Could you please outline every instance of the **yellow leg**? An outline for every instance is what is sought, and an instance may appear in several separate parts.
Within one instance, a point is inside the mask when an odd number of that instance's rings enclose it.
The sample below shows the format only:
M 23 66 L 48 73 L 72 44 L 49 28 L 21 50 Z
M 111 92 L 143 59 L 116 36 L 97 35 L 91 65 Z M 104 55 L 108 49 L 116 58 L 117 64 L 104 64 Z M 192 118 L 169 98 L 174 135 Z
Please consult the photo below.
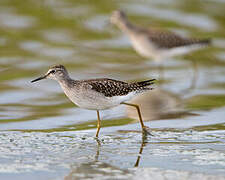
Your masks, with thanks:
M 133 104 L 122 102 L 124 103 L 120 103 L 123 104 L 135 107 L 137 110 L 139 118 L 142 128 L 143 129 L 145 127 L 143 122 L 140 110 L 139 106 L 135 104 Z
M 101 127 L 101 123 L 100 119 L 99 110 L 97 110 L 97 119 L 98 117 L 97 128 L 96 136 L 97 138 Z
M 151 133 L 147 131 L 148 127 L 144 125 L 141 114 L 139 106 L 135 104 L 128 103 L 122 102 L 124 103 L 120 103 L 123 104 L 135 107 L 137 110 L 139 118 L 142 128 L 143 131 L 146 135 L 146 133 L 151 135 Z

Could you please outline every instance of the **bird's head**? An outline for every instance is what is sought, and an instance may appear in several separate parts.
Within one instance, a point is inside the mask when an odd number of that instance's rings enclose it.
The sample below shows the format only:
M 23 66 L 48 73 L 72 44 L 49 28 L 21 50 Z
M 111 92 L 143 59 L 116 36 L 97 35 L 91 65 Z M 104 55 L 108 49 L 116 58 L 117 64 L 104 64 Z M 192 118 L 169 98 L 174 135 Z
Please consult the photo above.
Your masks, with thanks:
M 58 65 L 51 67 L 47 72 L 46 74 L 42 76 L 31 81 L 32 83 L 43 79 L 49 79 L 58 80 L 68 77 L 68 73 L 66 69 L 63 65 Z
M 120 26 L 120 24 L 125 22 L 126 20 L 127 22 L 127 17 L 125 13 L 124 12 L 119 10 L 115 10 L 115 12 L 114 10 L 111 16 L 110 21 L 112 24 L 116 24 L 116 25 Z

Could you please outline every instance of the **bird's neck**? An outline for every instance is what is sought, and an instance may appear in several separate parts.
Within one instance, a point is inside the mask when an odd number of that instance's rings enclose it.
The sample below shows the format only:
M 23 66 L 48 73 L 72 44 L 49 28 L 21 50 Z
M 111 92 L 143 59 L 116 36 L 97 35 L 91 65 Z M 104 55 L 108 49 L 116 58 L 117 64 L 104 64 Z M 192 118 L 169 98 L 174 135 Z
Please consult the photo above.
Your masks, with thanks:
M 122 21 L 118 24 L 118 25 L 123 32 L 124 30 L 124 32 L 129 34 L 132 33 L 134 32 L 132 31 L 135 31 L 137 27 L 130 22 L 128 22 L 130 21 L 126 19 Z
M 76 81 L 70 78 L 68 74 L 67 76 L 66 76 L 62 78 L 60 78 L 57 80 L 62 88 L 65 89 L 65 88 L 69 89 L 73 83 L 74 85 Z

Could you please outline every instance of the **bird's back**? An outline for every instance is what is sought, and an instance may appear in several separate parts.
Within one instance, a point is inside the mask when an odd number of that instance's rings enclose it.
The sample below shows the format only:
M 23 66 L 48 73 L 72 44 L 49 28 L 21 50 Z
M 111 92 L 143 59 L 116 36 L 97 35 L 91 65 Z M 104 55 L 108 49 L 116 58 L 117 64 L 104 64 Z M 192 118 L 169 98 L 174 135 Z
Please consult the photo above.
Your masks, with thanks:
M 140 36 L 141 34 L 143 35 L 151 42 L 156 46 L 159 48 L 165 49 L 169 49 L 174 48 L 187 46 L 199 44 L 200 45 L 208 45 L 212 42 L 211 41 L 210 39 L 203 39 L 189 38 L 185 38 L 178 35 L 174 33 L 166 31 L 162 31 L 157 29 L 144 29 L 140 28 L 137 32 Z
M 85 80 L 81 82 L 86 83 L 91 86 L 91 89 L 97 92 L 104 94 L 104 96 L 109 97 L 118 96 L 122 96 L 126 95 L 131 92 L 135 92 L 147 90 L 151 90 L 146 86 L 153 84 L 154 79 L 150 80 L 132 83 L 129 83 L 112 79 L 104 78 L 100 79 L 97 79 Z

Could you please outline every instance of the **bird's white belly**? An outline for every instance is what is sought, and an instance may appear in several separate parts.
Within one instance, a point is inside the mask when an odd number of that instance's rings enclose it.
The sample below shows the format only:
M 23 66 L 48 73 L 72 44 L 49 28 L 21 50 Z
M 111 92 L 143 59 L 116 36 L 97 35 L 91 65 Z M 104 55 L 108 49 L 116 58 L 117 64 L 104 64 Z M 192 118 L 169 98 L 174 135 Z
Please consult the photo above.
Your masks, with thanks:
M 138 37 L 138 38 L 130 36 L 131 40 L 131 41 L 134 48 L 139 54 L 145 57 L 149 58 L 153 58 L 155 59 L 158 53 L 157 54 L 157 50 L 146 37 Z
M 113 107 L 117 105 L 119 105 L 111 102 L 107 99 L 96 100 L 89 98 L 83 98 L 82 100 L 78 99 L 76 99 L 72 101 L 80 107 L 86 109 L 95 110 L 99 110 L 108 109 Z
M 171 57 L 181 55 L 186 54 L 193 51 L 197 50 L 203 47 L 204 46 L 202 46 L 198 44 L 194 44 L 194 45 L 183 46 L 174 48 L 169 49 L 171 50 L 167 50 L 162 54 L 166 57 Z
M 129 93 L 128 95 L 124 96 L 120 96 L 106 97 L 101 94 L 102 93 L 97 93 L 94 91 L 88 91 L 88 93 L 83 92 L 79 92 L 69 91 L 65 90 L 64 92 L 71 101 L 78 106 L 85 109 L 95 110 L 99 110 L 108 109 L 116 106 L 123 102 L 131 99 L 135 94 L 136 93 Z

